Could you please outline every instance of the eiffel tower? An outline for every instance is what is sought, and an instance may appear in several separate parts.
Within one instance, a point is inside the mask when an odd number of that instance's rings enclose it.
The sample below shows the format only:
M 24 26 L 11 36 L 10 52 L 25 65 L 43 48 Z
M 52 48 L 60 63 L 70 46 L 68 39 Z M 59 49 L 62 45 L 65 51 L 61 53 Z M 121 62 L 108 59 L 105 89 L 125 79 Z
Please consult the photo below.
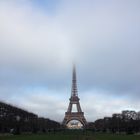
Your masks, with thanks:
M 87 123 L 85 118 L 84 116 L 84 112 L 82 112 L 82 111 L 79 100 L 80 100 L 78 96 L 77 84 L 76 77 L 76 69 L 74 64 L 73 68 L 72 83 L 72 85 L 71 96 L 69 100 L 70 100 L 67 112 L 65 112 L 65 116 L 63 121 L 62 124 L 66 126 L 71 120 L 77 120 L 82 123 L 83 127 L 85 127 Z M 76 105 L 77 112 L 72 112 L 72 109 L 73 105 Z

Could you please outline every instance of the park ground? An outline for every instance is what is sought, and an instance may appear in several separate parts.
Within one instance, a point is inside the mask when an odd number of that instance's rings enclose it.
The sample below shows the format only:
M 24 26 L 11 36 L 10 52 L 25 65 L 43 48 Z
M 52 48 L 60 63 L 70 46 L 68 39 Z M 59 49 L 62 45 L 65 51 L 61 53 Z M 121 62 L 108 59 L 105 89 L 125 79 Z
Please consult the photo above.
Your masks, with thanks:
M 28 134 L 24 135 L 26 134 L 16 135 L 8 135 L 2 136 L 1 134 L 0 139 L 1 140 L 140 140 L 140 135 L 133 135 L 119 134 L 115 134 L 99 133 L 74 133 L 76 132 L 69 133 L 65 132 L 67 133 L 56 132 L 58 133 L 41 134 Z

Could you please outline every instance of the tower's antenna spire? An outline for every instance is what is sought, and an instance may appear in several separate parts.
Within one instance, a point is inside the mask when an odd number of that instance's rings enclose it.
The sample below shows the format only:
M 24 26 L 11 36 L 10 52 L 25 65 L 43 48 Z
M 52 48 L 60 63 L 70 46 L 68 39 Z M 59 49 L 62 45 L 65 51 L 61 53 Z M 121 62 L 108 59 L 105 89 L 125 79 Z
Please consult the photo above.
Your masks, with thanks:
M 73 65 L 73 69 L 72 82 L 72 87 L 71 96 L 78 96 L 77 84 L 76 75 L 76 67 L 74 63 Z

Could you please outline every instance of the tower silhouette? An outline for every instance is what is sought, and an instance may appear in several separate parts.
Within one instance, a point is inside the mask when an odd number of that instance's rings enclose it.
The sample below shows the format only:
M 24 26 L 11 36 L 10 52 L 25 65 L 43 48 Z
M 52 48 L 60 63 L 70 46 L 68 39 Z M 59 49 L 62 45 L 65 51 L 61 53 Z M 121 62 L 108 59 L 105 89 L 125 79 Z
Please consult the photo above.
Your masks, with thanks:
M 85 127 L 87 122 L 86 121 L 85 117 L 84 116 L 84 112 L 82 112 L 82 111 L 79 100 L 80 100 L 78 96 L 77 84 L 76 73 L 76 68 L 74 64 L 73 68 L 72 81 L 72 83 L 71 96 L 69 100 L 70 100 L 69 105 L 67 111 L 66 113 L 65 111 L 65 116 L 63 121 L 62 123 L 63 125 L 67 125 L 71 120 L 76 120 L 80 121 L 83 125 L 83 127 Z M 72 112 L 73 105 L 76 105 L 77 112 Z

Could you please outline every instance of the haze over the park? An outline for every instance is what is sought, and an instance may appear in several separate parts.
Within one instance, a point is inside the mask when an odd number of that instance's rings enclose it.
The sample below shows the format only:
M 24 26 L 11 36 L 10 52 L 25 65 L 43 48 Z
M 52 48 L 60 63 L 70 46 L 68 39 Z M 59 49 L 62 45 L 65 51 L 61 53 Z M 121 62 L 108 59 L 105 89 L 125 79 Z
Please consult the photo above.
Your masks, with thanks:
M 76 65 L 77 72 L 78 94 L 81 106 L 85 114 L 87 121 L 92 121 L 105 116 L 111 116 L 111 114 L 116 113 L 126 109 L 140 111 L 140 51 L 140 0 L 64 0 L 0 0 L 0 100 L 17 106 L 37 114 L 41 116 L 53 119 L 60 122 L 63 120 L 64 114 L 67 109 L 71 92 L 72 69 L 73 61 Z

